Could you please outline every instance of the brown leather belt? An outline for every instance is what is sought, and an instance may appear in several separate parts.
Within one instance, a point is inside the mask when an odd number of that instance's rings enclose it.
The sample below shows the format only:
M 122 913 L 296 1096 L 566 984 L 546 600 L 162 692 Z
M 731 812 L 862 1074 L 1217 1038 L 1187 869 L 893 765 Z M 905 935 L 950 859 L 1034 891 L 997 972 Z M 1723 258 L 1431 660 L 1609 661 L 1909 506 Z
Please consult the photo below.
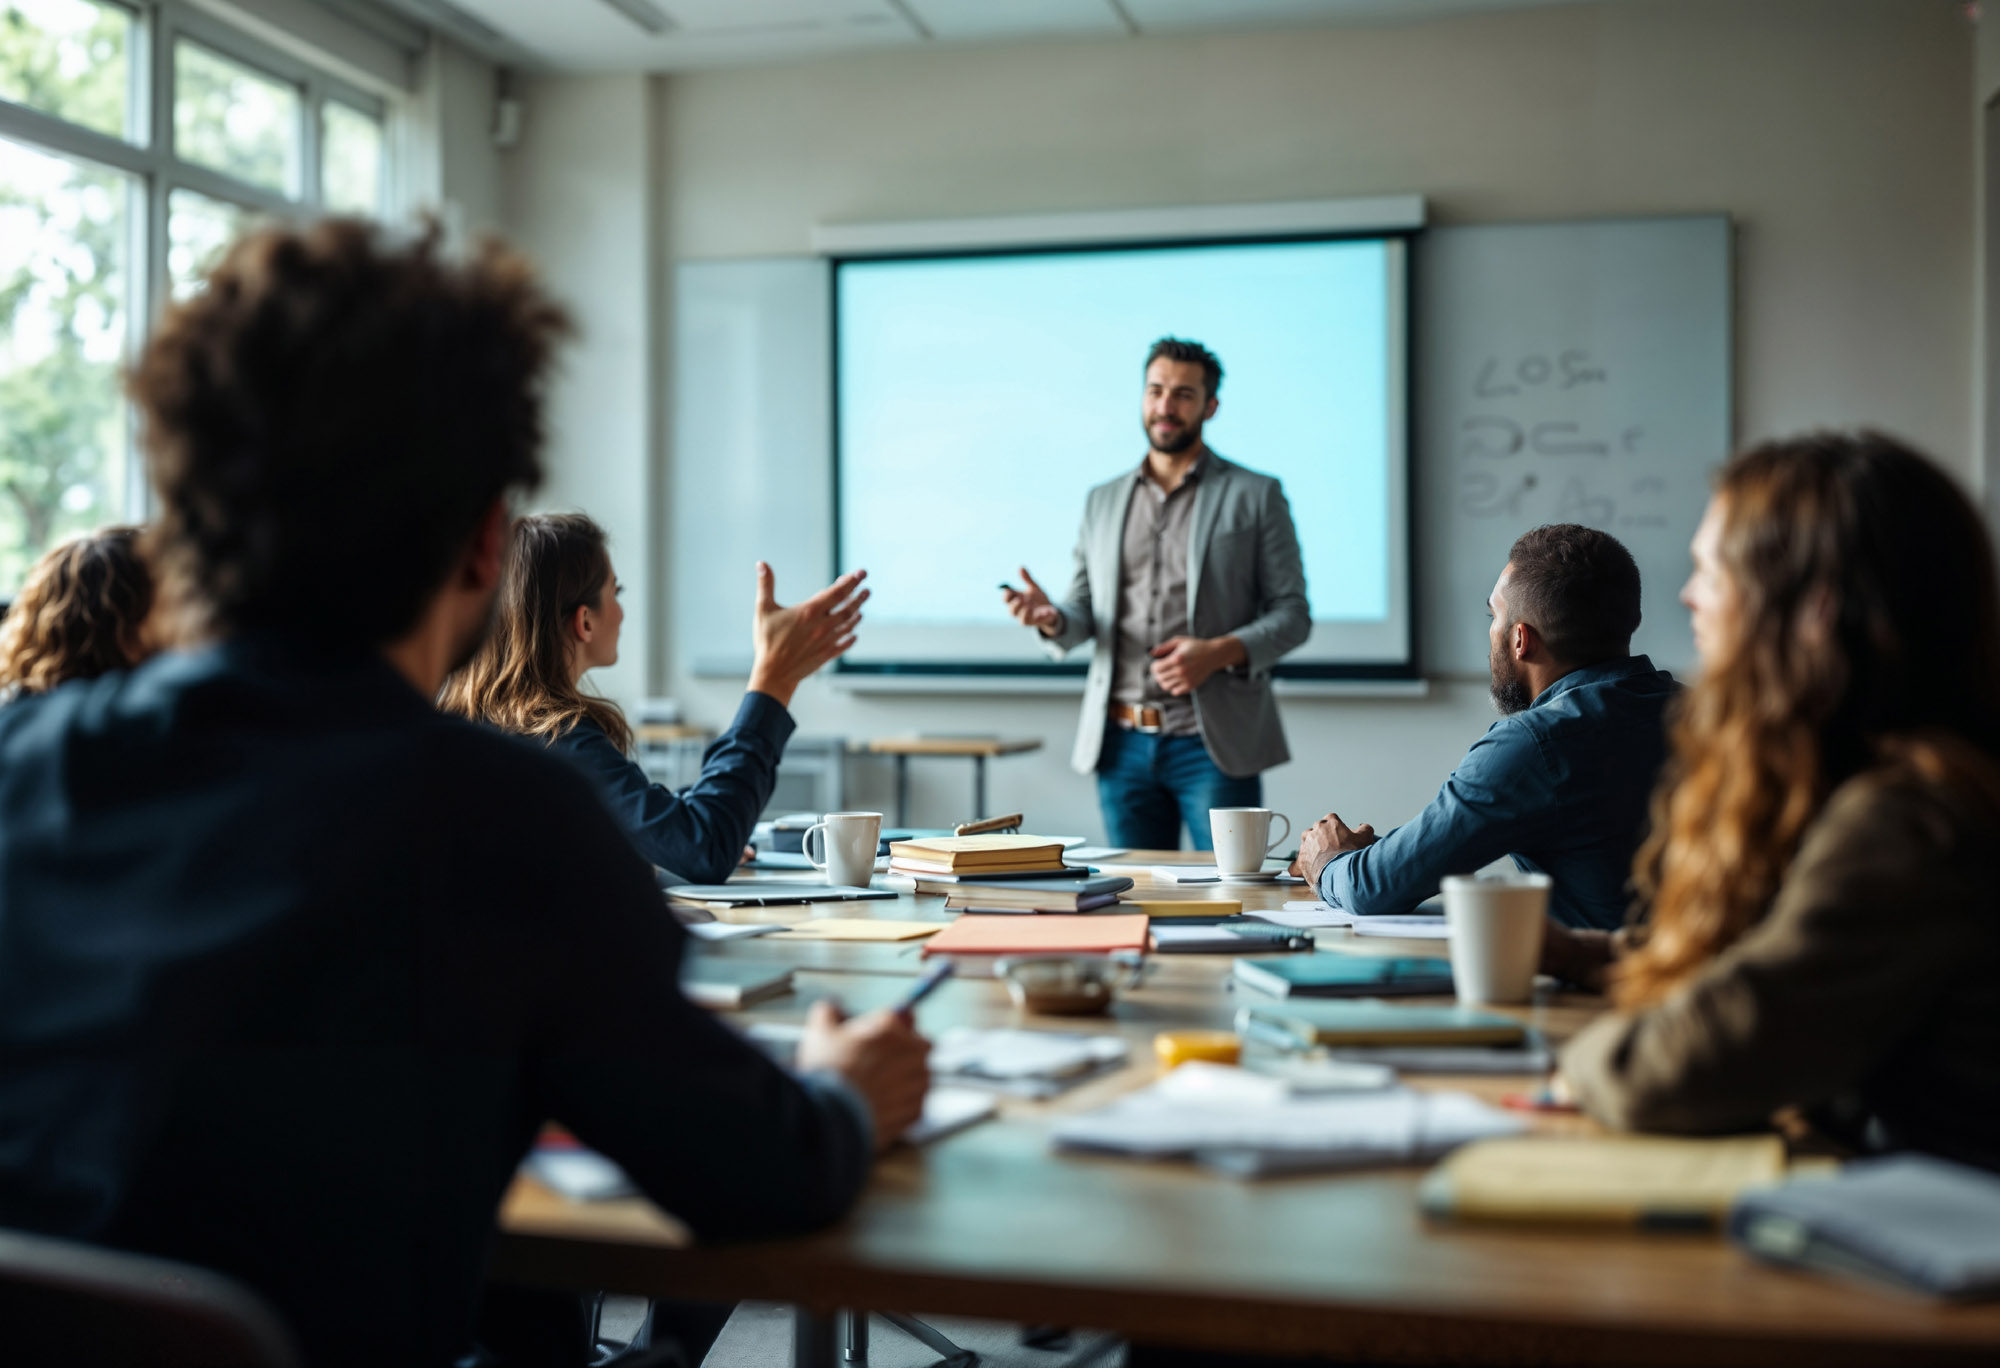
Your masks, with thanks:
M 1113 702 L 1109 707 L 1109 716 L 1113 722 L 1125 728 L 1148 734 L 1159 733 L 1164 727 L 1164 713 L 1157 707 L 1119 703 Z

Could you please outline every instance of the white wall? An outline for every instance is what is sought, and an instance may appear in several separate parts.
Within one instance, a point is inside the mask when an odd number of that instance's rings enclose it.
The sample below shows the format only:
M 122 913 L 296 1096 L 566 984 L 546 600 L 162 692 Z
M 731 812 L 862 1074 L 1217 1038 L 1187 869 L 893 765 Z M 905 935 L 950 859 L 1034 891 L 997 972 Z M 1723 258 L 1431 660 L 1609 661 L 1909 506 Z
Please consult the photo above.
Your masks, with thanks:
M 1982 107 L 2000 96 L 2000 14 L 1994 13 L 1989 6 L 1978 20 L 1975 53 L 1976 74 L 1974 86 L 1974 103 Z
M 667 78 L 656 121 L 662 242 L 675 259 L 804 253 L 812 223 L 1406 192 L 1426 193 L 1442 222 L 1725 210 L 1739 223 L 1738 416 L 1743 440 L 1814 424 L 1874 422 L 1915 439 L 1970 476 L 1974 313 L 1973 33 L 1954 0 L 1626 0 L 1400 27 L 942 50 L 858 56 L 777 69 L 700 73 Z M 1268 798 L 1298 821 L 1328 809 L 1383 826 L 1413 813 L 1489 718 L 1482 684 L 1458 681 L 1422 701 L 1290 701 L 1285 709 L 1296 761 L 1268 776 Z M 1038 830 L 1099 831 L 1092 787 L 1066 770 L 1074 701 L 851 698 L 815 681 L 795 702 L 805 731 L 861 737 L 921 729 L 1041 735 L 1045 751 L 994 765 L 993 807 L 1025 807 Z M 639 101 L 602 77 L 602 124 L 533 153 L 609 167 L 643 131 L 621 120 Z M 630 444 L 558 452 L 591 467 L 564 476 L 601 516 L 645 478 L 598 469 L 641 449 Z M 944 821 L 967 807 L 964 764 L 919 764 L 917 820 Z M 736 695 L 671 661 L 662 683 L 706 723 L 723 721 Z M 569 239 L 542 229 L 535 240 L 561 284 L 602 269 L 566 263 L 608 234 L 630 255 L 626 224 Z M 577 357 L 578 384 L 638 415 L 645 389 L 588 377 Z M 887 766 L 858 763 L 856 802 L 888 802 Z M 672 359 L 656 346 L 648 378 L 669 385 Z M 552 189 L 577 172 L 552 167 L 529 178 Z M 515 197 L 530 218 L 559 214 Z M 1106 454 L 1107 466 L 1138 458 L 1138 450 Z
M 594 675 L 598 688 L 628 704 L 646 695 L 659 591 L 656 501 L 658 496 L 657 309 L 659 290 L 654 180 L 655 81 L 643 75 L 544 77 L 518 83 L 525 111 L 523 139 L 507 159 L 503 197 L 505 223 L 514 242 L 539 262 L 550 289 L 570 306 L 580 330 L 550 404 L 549 479 L 534 503 L 543 509 L 579 509 L 590 513 L 609 533 L 627 611 L 618 665 Z
M 502 199 L 504 154 L 493 145 L 491 133 L 497 76 L 492 65 L 443 38 L 434 38 L 417 68 L 417 85 L 408 106 L 407 135 L 398 167 L 405 182 L 402 197 L 412 209 L 436 213 L 456 241 L 505 229 Z

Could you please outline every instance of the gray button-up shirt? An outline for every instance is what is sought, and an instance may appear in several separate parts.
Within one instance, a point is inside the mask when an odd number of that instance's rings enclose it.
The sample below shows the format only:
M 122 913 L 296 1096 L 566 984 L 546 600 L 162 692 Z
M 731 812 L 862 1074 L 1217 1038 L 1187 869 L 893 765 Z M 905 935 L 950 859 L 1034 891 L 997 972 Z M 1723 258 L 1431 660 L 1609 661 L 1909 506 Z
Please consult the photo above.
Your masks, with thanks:
M 1188 634 L 1188 550 L 1196 487 L 1209 459 L 1204 451 L 1175 490 L 1166 492 L 1149 477 L 1147 462 L 1141 460 L 1123 531 L 1118 615 L 1111 697 L 1114 702 L 1160 708 L 1164 734 L 1197 735 L 1198 727 L 1192 696 L 1171 697 L 1152 676 L 1150 649 L 1169 638 Z

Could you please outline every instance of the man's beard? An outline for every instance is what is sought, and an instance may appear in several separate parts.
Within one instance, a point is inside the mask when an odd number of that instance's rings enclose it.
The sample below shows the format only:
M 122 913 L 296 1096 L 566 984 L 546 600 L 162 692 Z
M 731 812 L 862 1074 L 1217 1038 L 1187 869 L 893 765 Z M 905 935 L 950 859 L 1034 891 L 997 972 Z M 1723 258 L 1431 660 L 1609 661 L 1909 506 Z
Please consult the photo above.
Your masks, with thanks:
M 1514 662 L 1503 651 L 1495 650 L 1490 656 L 1490 692 L 1494 707 L 1502 716 L 1510 716 L 1525 710 L 1531 705 L 1532 700 Z
M 1163 439 L 1155 436 L 1153 428 L 1142 421 L 1142 426 L 1146 431 L 1151 449 L 1169 455 L 1179 454 L 1189 449 L 1199 440 L 1202 428 L 1200 423 L 1179 427 L 1177 435 Z

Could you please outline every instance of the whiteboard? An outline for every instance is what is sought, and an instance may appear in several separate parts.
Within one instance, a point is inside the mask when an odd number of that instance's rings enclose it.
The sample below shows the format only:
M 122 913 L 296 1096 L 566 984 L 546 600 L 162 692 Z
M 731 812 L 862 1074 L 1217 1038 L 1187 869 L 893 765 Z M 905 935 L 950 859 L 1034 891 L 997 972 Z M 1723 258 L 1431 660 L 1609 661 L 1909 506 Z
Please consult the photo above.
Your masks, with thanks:
M 1430 675 L 1484 675 L 1488 669 L 1485 601 L 1517 535 L 1544 522 L 1581 522 L 1607 531 L 1629 547 L 1642 573 L 1644 618 L 1633 649 L 1682 674 L 1695 660 L 1687 615 L 1676 599 L 1689 567 L 1688 544 L 1706 501 L 1709 477 L 1731 449 L 1731 233 L 1723 215 L 1431 229 L 1420 243 L 1417 271 L 1418 563 L 1423 668 Z
M 670 490 L 670 631 L 675 665 L 698 675 L 743 677 L 750 668 L 753 563 L 762 558 L 773 566 L 779 602 L 793 603 L 827 585 L 833 558 L 829 275 L 826 263 L 816 258 L 684 263 L 676 273 L 674 309 L 674 414 Z
M 1679 674 L 1693 663 L 1692 638 L 1676 596 L 1687 571 L 1687 544 L 1705 502 L 1708 477 L 1731 449 L 1731 230 L 1724 216 L 1432 228 L 1417 242 L 1414 399 L 1420 667 L 1428 675 L 1486 674 L 1486 598 L 1516 536 L 1541 522 L 1578 521 L 1605 528 L 1631 548 L 1644 579 L 1644 620 L 1634 647 Z M 831 344 L 829 267 L 818 257 L 681 263 L 676 272 L 669 624 L 676 665 L 699 675 L 741 675 L 749 668 L 749 566 L 760 557 L 773 563 L 784 602 L 825 584 L 832 566 Z M 1338 529 L 1301 526 L 1301 537 L 1338 535 Z

